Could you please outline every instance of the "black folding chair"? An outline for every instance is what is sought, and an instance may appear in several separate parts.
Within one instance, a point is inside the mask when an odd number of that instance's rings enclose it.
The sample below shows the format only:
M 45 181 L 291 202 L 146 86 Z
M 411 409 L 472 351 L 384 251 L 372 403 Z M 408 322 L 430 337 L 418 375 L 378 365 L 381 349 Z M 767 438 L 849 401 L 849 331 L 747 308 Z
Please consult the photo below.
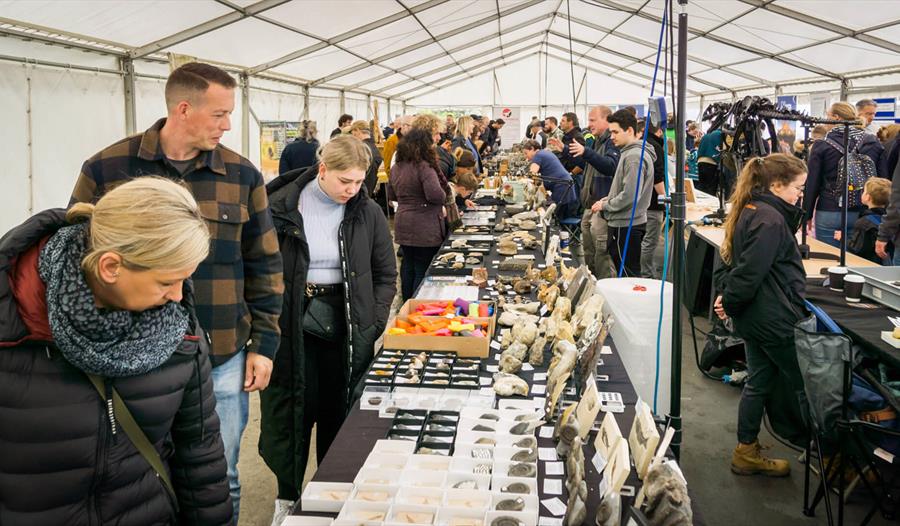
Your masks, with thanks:
M 804 382 L 805 401 L 801 401 L 804 416 L 811 435 L 806 448 L 806 464 L 804 476 L 804 515 L 813 516 L 818 503 L 824 498 L 829 526 L 835 525 L 830 499 L 831 492 L 836 488 L 838 493 L 837 524 L 843 526 L 845 499 L 848 488 L 844 475 L 846 461 L 852 467 L 856 475 L 872 497 L 873 505 L 860 524 L 865 526 L 878 510 L 887 519 L 893 518 L 896 495 L 893 488 L 897 481 L 897 466 L 899 461 L 876 445 L 885 437 L 900 437 L 900 433 L 872 423 L 862 421 L 850 415 L 848 400 L 851 391 L 854 351 L 852 342 L 825 312 L 807 301 L 807 307 L 814 315 L 794 326 L 797 355 Z M 813 445 L 820 475 L 820 483 L 811 502 L 809 497 Z M 866 467 L 871 470 L 873 481 L 866 477 Z M 823 459 L 830 455 L 828 462 Z

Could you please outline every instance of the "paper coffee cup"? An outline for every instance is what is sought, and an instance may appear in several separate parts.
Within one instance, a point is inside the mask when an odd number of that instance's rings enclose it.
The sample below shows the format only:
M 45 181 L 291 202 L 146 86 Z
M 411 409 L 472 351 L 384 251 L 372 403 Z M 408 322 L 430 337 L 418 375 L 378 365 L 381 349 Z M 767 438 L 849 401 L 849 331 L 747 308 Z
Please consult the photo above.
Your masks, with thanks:
M 828 268 L 829 282 L 829 288 L 834 291 L 842 291 L 844 287 L 844 279 L 848 272 L 847 267 L 836 266 Z
M 858 275 L 852 274 L 844 276 L 843 283 L 845 295 L 845 299 L 849 302 L 855 303 L 860 301 L 864 283 L 866 279 Z

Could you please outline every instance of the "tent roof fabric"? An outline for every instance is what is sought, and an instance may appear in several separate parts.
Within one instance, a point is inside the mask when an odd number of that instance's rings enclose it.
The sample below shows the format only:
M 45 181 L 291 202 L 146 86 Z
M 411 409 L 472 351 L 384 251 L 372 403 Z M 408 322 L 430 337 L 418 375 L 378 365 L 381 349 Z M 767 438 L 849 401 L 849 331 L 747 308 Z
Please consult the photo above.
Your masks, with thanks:
M 178 4 L 177 15 L 170 0 L 103 1 L 0 0 L 0 36 L 26 38 L 130 58 L 164 59 L 168 51 L 229 65 L 250 75 L 271 75 L 316 87 L 352 90 L 405 101 L 423 96 L 540 52 L 598 73 L 646 87 L 651 83 L 664 2 L 645 0 L 197 0 Z M 689 16 L 688 91 L 695 96 L 900 73 L 900 2 L 873 0 L 690 0 L 686 9 Z

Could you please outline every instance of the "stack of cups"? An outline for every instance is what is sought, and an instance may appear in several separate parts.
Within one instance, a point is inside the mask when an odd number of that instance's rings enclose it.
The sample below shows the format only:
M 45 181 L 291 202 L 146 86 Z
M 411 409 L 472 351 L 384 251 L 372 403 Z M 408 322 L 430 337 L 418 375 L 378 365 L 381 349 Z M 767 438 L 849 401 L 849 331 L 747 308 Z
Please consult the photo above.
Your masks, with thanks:
M 848 274 L 848 270 L 846 267 L 837 266 L 828 268 L 829 282 L 829 289 L 836 291 L 844 291 L 846 300 L 852 303 L 856 303 L 860 301 L 862 291 L 865 280 L 863 277 L 855 274 Z

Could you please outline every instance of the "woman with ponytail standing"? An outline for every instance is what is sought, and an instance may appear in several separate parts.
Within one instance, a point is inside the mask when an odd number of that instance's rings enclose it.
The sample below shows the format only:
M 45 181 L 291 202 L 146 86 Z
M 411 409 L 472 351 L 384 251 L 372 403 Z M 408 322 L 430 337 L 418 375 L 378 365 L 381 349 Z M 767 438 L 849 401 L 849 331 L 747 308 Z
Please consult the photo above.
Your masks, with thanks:
M 96 204 L 76 203 L 67 212 L 59 208 L 38 213 L 0 238 L 0 308 L 4 314 L 0 326 L 0 407 L 0 524 L 7 526 L 46 524 L 135 526 L 187 524 L 230 525 L 233 516 L 206 341 L 195 317 L 189 278 L 208 254 L 211 235 L 189 190 L 167 179 L 139 177 L 108 191 Z
M 725 239 L 720 251 L 725 265 L 716 275 L 717 287 L 722 291 L 715 303 L 715 312 L 721 319 L 732 318 L 736 330 L 745 342 L 749 376 L 740 401 L 738 423 L 738 444 L 733 453 L 731 469 L 737 475 L 787 476 L 790 471 L 789 461 L 764 457 L 757 439 L 766 403 L 777 381 L 788 377 L 793 392 L 802 393 L 803 383 L 796 356 L 793 334 L 794 324 L 807 314 L 804 304 L 805 274 L 795 235 L 801 225 L 803 213 L 799 205 L 807 175 L 804 162 L 788 154 L 775 154 L 749 160 L 742 171 L 731 200 L 732 208 L 725 224 Z

